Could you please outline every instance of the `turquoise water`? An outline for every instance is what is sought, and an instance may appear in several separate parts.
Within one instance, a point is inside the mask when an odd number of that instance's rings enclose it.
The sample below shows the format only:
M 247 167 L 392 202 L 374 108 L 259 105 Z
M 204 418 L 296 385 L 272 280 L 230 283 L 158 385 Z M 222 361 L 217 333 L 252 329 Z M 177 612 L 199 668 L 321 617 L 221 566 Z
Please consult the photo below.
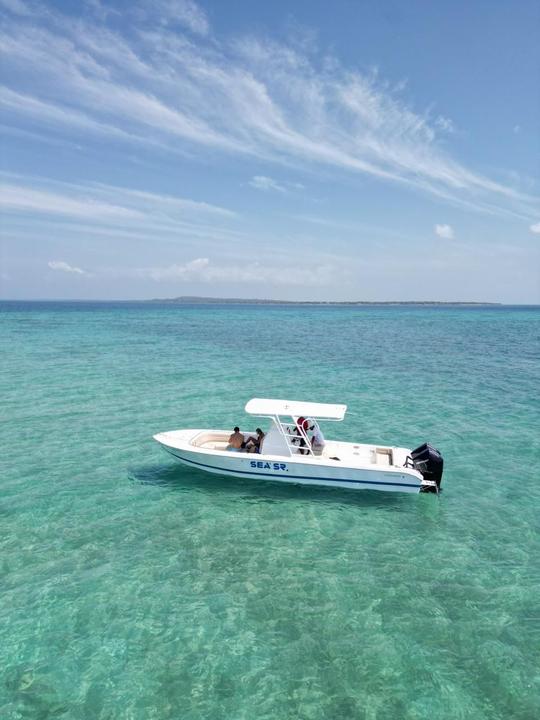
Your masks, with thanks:
M 539 439 L 539 308 L 170 306 L 123 304 L 5 304 L 0 304 L 2 428 L 0 519 L 0 718 L 283 720 L 537 719 L 540 705 Z M 183 427 L 251 427 L 242 407 L 252 395 L 348 403 L 350 411 L 345 423 L 325 426 L 327 436 L 414 447 L 429 439 L 445 456 L 442 497 L 300 488 L 211 476 L 174 464 L 151 439 L 154 432 Z

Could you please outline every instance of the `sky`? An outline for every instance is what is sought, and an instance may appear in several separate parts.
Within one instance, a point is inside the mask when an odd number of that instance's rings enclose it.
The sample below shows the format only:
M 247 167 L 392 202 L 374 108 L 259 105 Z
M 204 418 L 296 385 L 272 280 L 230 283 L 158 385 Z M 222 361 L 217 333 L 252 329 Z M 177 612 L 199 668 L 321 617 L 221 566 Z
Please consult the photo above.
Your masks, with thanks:
M 540 303 L 540 3 L 536 0 L 409 0 L 274 0 L 270 3 L 245 0 L 0 0 L 0 133 L 0 297 L 6 299 L 149 299 L 187 295 L 298 300 L 410 301 L 414 300 Z

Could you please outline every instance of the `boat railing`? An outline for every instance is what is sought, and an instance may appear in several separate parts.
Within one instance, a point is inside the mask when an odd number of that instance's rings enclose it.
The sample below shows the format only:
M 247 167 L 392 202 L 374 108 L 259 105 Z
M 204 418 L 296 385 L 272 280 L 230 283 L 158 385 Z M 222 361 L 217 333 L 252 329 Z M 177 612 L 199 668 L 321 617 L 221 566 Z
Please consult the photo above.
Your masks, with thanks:
M 304 428 L 296 422 L 298 418 L 293 418 L 293 422 L 283 422 L 279 416 L 276 416 L 275 423 L 284 438 L 291 455 L 298 453 L 308 455 L 314 455 L 312 444 Z

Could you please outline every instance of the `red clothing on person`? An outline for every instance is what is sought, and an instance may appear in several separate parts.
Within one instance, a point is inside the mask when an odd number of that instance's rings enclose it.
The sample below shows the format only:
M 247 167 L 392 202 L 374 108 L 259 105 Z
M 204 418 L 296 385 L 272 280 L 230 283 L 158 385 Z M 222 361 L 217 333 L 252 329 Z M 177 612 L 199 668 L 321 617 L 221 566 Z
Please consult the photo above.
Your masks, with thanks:
M 303 429 L 306 433 L 309 428 L 309 421 L 303 417 L 299 417 L 296 422 L 298 430 L 300 431 Z M 300 434 L 302 434 L 301 431 Z

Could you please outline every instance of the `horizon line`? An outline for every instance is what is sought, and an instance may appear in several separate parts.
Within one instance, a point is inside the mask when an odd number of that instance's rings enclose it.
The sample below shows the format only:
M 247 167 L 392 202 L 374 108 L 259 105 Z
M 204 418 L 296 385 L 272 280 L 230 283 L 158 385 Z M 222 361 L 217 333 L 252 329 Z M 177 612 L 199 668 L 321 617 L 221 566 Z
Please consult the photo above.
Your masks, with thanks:
M 172 298 L 149 298 L 145 299 L 137 298 L 38 298 L 0 298 L 0 302 L 42 302 L 67 303 L 71 302 L 84 303 L 105 303 L 110 302 L 121 303 L 190 304 L 188 303 L 215 304 L 223 303 L 232 304 L 317 305 L 460 305 L 524 307 L 522 306 L 539 307 L 540 303 L 530 302 L 511 303 L 500 301 L 446 300 L 309 300 L 295 300 L 259 298 L 222 297 L 204 296 L 180 296 Z

